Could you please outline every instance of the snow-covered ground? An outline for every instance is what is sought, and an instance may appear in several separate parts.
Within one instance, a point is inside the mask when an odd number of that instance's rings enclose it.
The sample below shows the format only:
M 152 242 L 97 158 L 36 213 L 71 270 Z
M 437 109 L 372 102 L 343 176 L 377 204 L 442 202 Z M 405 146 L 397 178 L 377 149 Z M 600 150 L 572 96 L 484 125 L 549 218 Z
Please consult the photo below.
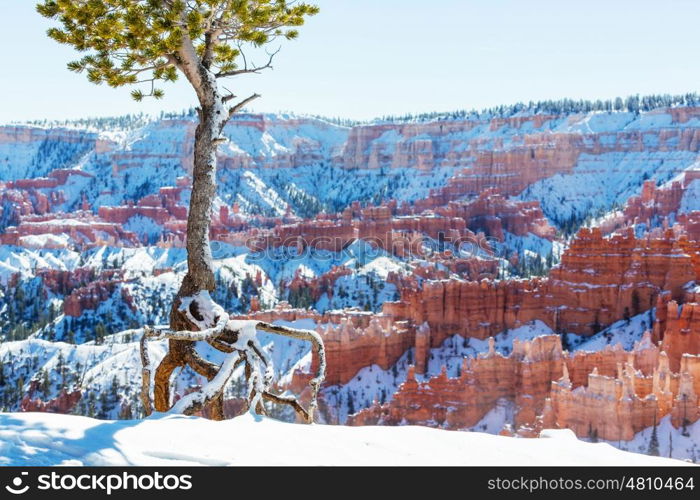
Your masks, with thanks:
M 613 209 L 616 205 L 621 206 L 632 196 L 639 193 L 644 180 L 652 179 L 660 183 L 668 181 L 687 169 L 694 169 L 694 163 L 697 157 L 695 153 L 685 151 L 663 152 L 648 151 L 638 152 L 625 151 L 604 153 L 599 155 L 581 154 L 571 173 L 554 175 L 531 184 L 519 195 L 519 199 L 539 201 L 546 216 L 558 225 L 572 218 L 582 220 L 589 216 L 600 216 Z M 692 203 L 686 201 L 685 207 L 692 208 Z
M 157 415 L 144 420 L 102 421 L 78 416 L 38 413 L 0 413 L 0 465 L 94 465 L 98 466 L 151 465 L 412 465 L 572 466 L 577 465 L 602 466 L 622 465 L 633 466 L 679 466 L 686 462 L 625 452 L 604 443 L 584 443 L 567 430 L 545 430 L 540 439 L 513 438 L 474 432 L 447 431 L 415 426 L 393 427 L 356 427 L 292 424 L 246 414 L 228 421 L 216 422 L 195 417 Z
M 655 307 L 641 314 L 622 320 L 616 322 L 594 335 L 588 337 L 571 334 L 566 334 L 565 339 L 571 351 L 577 350 L 596 351 L 604 349 L 607 346 L 614 346 L 619 343 L 624 350 L 630 350 L 634 348 L 635 344 L 641 340 L 645 331 L 650 330 L 653 326 L 655 318 Z
M 636 434 L 631 441 L 609 442 L 621 450 L 648 454 L 650 449 L 650 442 L 655 431 L 658 444 L 658 450 L 659 456 L 677 458 L 681 457 L 687 461 L 691 461 L 696 464 L 700 462 L 700 423 L 697 422 L 684 428 L 674 428 L 671 422 L 671 417 L 667 415 L 659 421 L 656 429 L 649 427 Z

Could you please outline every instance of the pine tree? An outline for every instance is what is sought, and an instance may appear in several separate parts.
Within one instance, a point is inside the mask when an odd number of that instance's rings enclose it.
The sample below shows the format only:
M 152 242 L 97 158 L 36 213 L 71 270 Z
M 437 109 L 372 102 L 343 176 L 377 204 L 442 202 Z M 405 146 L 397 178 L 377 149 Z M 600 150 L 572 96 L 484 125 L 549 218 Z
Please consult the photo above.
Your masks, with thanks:
M 351 392 L 348 392 L 347 402 L 348 414 L 349 415 L 351 415 L 355 413 L 355 411 L 354 400 Z
M 598 431 L 592 427 L 592 424 L 589 424 L 588 436 L 590 441 L 593 443 L 597 443 L 598 441 Z
M 44 395 L 49 396 L 50 382 L 49 376 L 47 371 L 42 369 L 40 373 L 40 381 L 41 379 L 40 386 L 41 390 Z
M 96 402 L 95 393 L 91 390 L 88 395 L 86 406 L 86 410 L 85 412 L 88 417 L 95 418 L 97 415 Z
M 653 427 L 651 436 L 647 453 L 649 455 L 655 456 L 659 456 L 659 443 L 657 431 L 657 425 L 655 420 Z
M 222 134 L 225 125 L 233 115 L 259 96 L 255 93 L 235 103 L 237 97 L 231 92 L 222 92 L 221 79 L 259 72 L 271 67 L 275 51 L 261 64 L 253 64 L 250 51 L 262 48 L 278 40 L 296 38 L 306 18 L 319 12 L 316 6 L 293 0 L 43 0 L 37 7 L 39 14 L 58 22 L 47 33 L 53 40 L 73 47 L 86 55 L 68 64 L 70 70 L 86 74 L 89 81 L 114 87 L 137 86 L 130 94 L 137 102 L 147 97 L 161 98 L 165 92 L 156 84 L 175 81 L 182 74 L 197 96 L 199 122 L 195 132 L 192 176 L 193 180 L 188 217 L 186 245 L 188 268 L 171 310 L 170 328 L 176 331 L 201 329 L 179 305 L 183 299 L 204 292 L 214 292 L 216 288 L 209 237 L 210 217 L 216 192 L 216 152 L 219 144 L 226 141 Z M 193 343 L 185 340 L 170 340 L 168 352 L 156 370 L 154 404 L 159 412 L 170 408 L 170 376 L 176 368 L 186 366 L 201 367 L 201 361 L 195 357 Z M 223 418 L 221 398 L 217 396 L 213 418 Z
M 94 333 L 94 337 L 95 343 L 97 345 L 103 344 L 102 343 L 106 334 L 106 329 L 105 325 L 101 322 L 100 322 L 95 325 Z
M 56 365 L 56 370 L 60 377 L 60 385 L 59 389 L 64 390 L 66 387 L 66 369 L 64 356 L 62 351 L 59 351 L 59 353 Z

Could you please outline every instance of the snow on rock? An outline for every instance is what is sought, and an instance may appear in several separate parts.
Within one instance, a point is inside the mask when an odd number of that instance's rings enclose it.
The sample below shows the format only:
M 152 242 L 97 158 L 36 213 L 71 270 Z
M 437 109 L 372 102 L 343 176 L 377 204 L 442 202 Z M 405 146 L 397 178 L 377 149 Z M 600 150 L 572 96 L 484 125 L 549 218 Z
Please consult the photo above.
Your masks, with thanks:
M 23 277 L 33 276 L 36 270 L 43 269 L 71 270 L 76 268 L 80 258 L 80 254 L 69 250 L 41 249 L 28 249 L 6 245 L 0 245 L 0 283 L 5 285 L 13 274 L 18 274 Z
M 5 465 L 173 466 L 200 465 L 467 465 L 515 466 L 592 465 L 677 466 L 685 462 L 624 452 L 604 443 L 591 444 L 580 441 L 568 430 L 544 430 L 542 439 L 522 439 L 472 432 L 447 431 L 415 426 L 395 427 L 355 427 L 291 424 L 246 414 L 231 420 L 218 422 L 192 417 L 155 415 L 145 420 L 103 421 L 77 416 L 36 413 L 2 413 L 0 417 L 0 464 Z
M 666 182 L 693 164 L 697 154 L 685 151 L 677 151 L 665 153 L 647 151 L 643 152 L 611 152 L 598 155 L 581 154 L 571 174 L 557 174 L 534 183 L 525 189 L 519 198 L 525 200 L 538 200 L 546 216 L 557 224 L 572 219 L 583 219 L 588 215 L 597 215 L 609 211 L 617 204 L 621 205 L 634 194 L 638 194 L 645 179 L 653 179 L 659 182 Z
M 684 213 L 700 210 L 700 179 L 695 179 L 690 182 L 686 188 L 683 196 L 681 200 L 679 212 Z
M 323 393 L 329 411 L 342 423 L 346 422 L 349 415 L 368 407 L 376 401 L 383 404 L 391 400 L 401 384 L 406 380 L 409 366 L 414 364 L 415 349 L 408 349 L 391 368 L 384 370 L 376 364 L 362 368 L 347 384 L 323 388 Z M 440 346 L 429 350 L 426 374 L 414 374 L 417 381 L 426 381 L 439 374 L 444 366 L 449 377 L 458 377 L 465 357 L 474 357 L 489 351 L 489 339 L 482 340 L 454 335 L 446 339 Z M 514 340 L 524 341 L 533 339 L 539 336 L 554 333 L 543 321 L 536 320 L 523 326 L 502 332 L 494 337 L 494 350 L 506 356 L 512 352 Z M 481 430 L 494 428 L 494 424 L 488 424 Z M 474 429 L 479 429 L 479 423 Z
M 655 308 L 631 318 L 618 321 L 596 334 L 588 337 L 571 334 L 565 334 L 565 340 L 571 350 L 576 350 L 597 351 L 603 349 L 608 345 L 612 346 L 619 344 L 626 350 L 632 350 L 635 344 L 642 339 L 644 332 L 653 328 L 655 316 Z
M 682 457 L 687 460 L 693 460 L 696 464 L 700 458 L 700 424 L 697 422 L 684 428 L 676 428 L 672 425 L 670 415 L 659 420 L 656 430 L 656 437 L 658 441 L 658 456 L 675 458 Z M 649 427 L 635 435 L 633 440 L 619 443 L 615 442 L 610 444 L 617 445 L 624 451 L 640 453 L 648 453 L 654 432 L 654 427 Z

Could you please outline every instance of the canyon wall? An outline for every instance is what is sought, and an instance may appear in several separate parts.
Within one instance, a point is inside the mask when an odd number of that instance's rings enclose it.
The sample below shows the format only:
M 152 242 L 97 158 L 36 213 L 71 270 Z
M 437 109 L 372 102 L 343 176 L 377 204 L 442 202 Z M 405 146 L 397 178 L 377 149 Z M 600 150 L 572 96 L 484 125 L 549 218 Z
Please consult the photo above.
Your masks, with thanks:
M 428 281 L 419 286 L 402 288 L 400 302 L 385 304 L 384 312 L 398 319 L 407 319 L 417 325 L 427 322 L 433 333 L 432 346 L 440 345 L 447 336 L 457 333 L 483 339 L 507 329 L 516 328 L 538 318 L 557 331 L 590 335 L 617 320 L 637 314 L 654 306 L 658 293 L 667 290 L 675 298 L 683 297 L 683 286 L 697 278 L 692 256 L 687 254 L 671 232 L 637 239 L 631 230 L 605 238 L 600 230 L 583 228 L 563 255 L 560 264 L 552 269 L 548 277 L 528 280 L 470 281 L 456 279 Z
M 670 370 L 668 355 L 650 342 L 648 333 L 631 352 L 609 347 L 597 353 L 581 352 L 570 354 L 562 351 L 559 337 L 554 335 L 537 337 L 534 341 L 514 342 L 513 352 L 508 356 L 495 352 L 492 345 L 488 353 L 474 358 L 465 358 L 459 378 L 449 378 L 445 371 L 422 382 L 417 381 L 413 369 L 390 402 L 371 406 L 350 417 L 349 425 L 393 425 L 418 424 L 454 429 L 467 429 L 475 426 L 502 400 L 509 400 L 515 407 L 512 426 L 520 436 L 535 437 L 544 428 L 570 428 L 580 437 L 595 437 L 608 440 L 631 440 L 637 432 L 654 425 L 663 417 L 670 414 L 676 427 L 687 425 L 700 419 L 698 400 L 700 393 L 700 357 L 684 354 L 678 372 Z M 589 356 L 595 357 L 594 364 L 583 384 L 575 384 L 570 375 L 570 367 L 577 368 L 590 363 Z M 597 364 L 615 366 L 613 375 L 601 374 Z M 645 374 L 636 364 L 641 359 L 650 374 Z

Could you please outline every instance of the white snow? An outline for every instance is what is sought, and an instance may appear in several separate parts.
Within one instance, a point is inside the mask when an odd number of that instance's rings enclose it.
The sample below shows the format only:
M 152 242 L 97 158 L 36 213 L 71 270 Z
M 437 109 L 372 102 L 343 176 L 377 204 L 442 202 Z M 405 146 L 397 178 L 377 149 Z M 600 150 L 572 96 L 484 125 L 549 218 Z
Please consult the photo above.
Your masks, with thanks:
M 98 466 L 149 465 L 404 465 L 525 465 L 529 466 L 560 465 L 620 465 L 647 466 L 681 465 L 685 462 L 619 451 L 606 443 L 582 443 L 570 430 L 546 430 L 541 439 L 512 438 L 481 433 L 448 431 L 415 426 L 391 427 L 356 427 L 290 424 L 247 414 L 228 421 L 216 422 L 195 417 L 155 415 L 145 420 L 117 421 L 101 421 L 85 417 L 40 413 L 2 413 L 0 417 L 0 464 L 5 465 L 94 465 Z
M 615 205 L 623 205 L 629 197 L 638 194 L 645 179 L 652 179 L 660 183 L 666 182 L 693 166 L 697 157 L 695 153 L 684 151 L 661 152 L 657 151 L 608 152 L 596 155 L 581 154 L 571 173 L 555 175 L 531 184 L 518 197 L 524 200 L 539 200 L 546 217 L 557 223 L 562 223 L 573 217 L 583 219 L 587 216 L 600 216 L 614 208 Z
M 65 232 L 58 235 L 47 233 L 49 234 L 33 235 L 27 235 L 20 238 L 21 245 L 25 247 L 34 249 L 47 248 L 69 248 L 70 238 Z
M 608 345 L 613 346 L 620 344 L 623 349 L 628 351 L 634 348 L 635 343 L 641 340 L 644 332 L 652 328 L 655 317 L 655 308 L 640 314 L 629 318 L 629 320 L 621 320 L 616 322 L 594 335 L 588 337 L 571 334 L 566 334 L 566 339 L 571 349 L 576 350 L 596 351 L 604 349 Z
M 72 270 L 76 268 L 80 259 L 80 254 L 69 250 L 62 249 L 58 250 L 50 249 L 28 249 L 6 245 L 0 245 L 0 284 L 6 284 L 13 274 L 18 274 L 22 277 L 34 276 L 36 270 L 43 269 Z
M 690 182 L 686 188 L 681 200 L 679 212 L 684 213 L 700 210 L 700 179 L 695 179 Z
M 691 460 L 696 464 L 700 459 L 700 423 L 697 422 L 684 428 L 676 428 L 672 425 L 670 416 L 668 415 L 659 420 L 656 431 L 658 442 L 659 456 L 666 457 L 680 458 L 686 460 Z M 609 443 L 625 451 L 644 453 L 648 453 L 654 427 L 649 427 L 635 435 L 631 441 L 615 442 Z

